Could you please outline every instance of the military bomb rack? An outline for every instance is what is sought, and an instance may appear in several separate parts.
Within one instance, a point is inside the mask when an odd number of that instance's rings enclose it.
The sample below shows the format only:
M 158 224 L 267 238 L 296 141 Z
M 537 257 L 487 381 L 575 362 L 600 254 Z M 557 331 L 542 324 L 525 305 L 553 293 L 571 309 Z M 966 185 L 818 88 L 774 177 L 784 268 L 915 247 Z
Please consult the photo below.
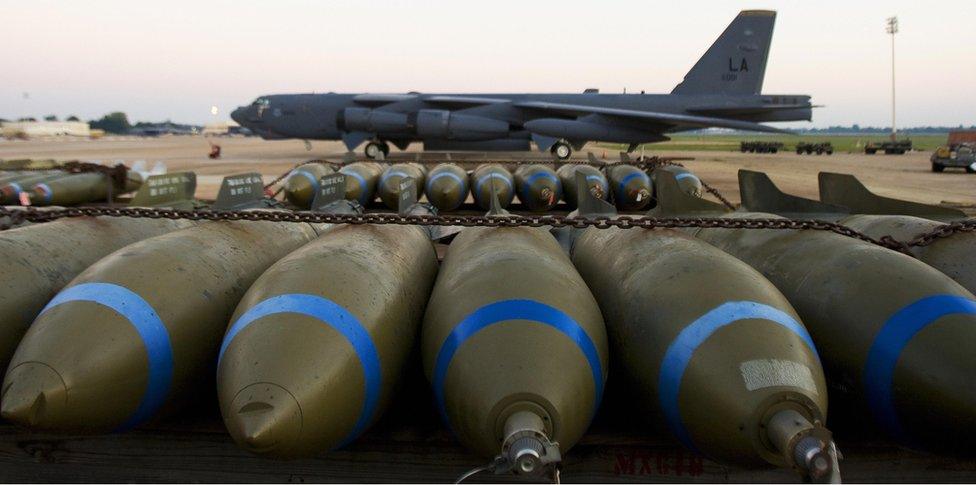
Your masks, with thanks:
M 976 396 L 972 342 L 976 340 L 976 220 L 957 210 L 878 196 L 850 175 L 821 173 L 819 201 L 785 194 L 762 172 L 739 171 L 740 208 L 672 159 L 608 161 L 595 158 L 575 163 L 399 163 L 308 161 L 266 185 L 257 173 L 226 176 L 216 200 L 200 209 L 192 173 L 135 174 L 139 187 L 129 206 L 0 207 L 0 255 L 6 263 L 0 301 L 0 367 L 6 368 L 0 401 L 0 477 L 8 481 L 426 481 L 773 481 L 972 481 L 976 473 Z

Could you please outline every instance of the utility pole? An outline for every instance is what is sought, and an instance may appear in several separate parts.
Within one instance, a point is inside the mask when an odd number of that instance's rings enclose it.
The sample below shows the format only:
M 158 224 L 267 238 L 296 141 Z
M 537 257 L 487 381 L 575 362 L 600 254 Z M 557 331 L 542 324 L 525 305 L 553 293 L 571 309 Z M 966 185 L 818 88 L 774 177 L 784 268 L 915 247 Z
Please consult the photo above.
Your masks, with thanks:
M 892 82 L 891 97 L 892 95 L 892 123 L 891 140 L 895 142 L 897 138 L 896 119 L 896 95 L 895 72 L 895 36 L 899 31 L 898 16 L 888 17 L 886 24 L 886 32 L 891 35 Z

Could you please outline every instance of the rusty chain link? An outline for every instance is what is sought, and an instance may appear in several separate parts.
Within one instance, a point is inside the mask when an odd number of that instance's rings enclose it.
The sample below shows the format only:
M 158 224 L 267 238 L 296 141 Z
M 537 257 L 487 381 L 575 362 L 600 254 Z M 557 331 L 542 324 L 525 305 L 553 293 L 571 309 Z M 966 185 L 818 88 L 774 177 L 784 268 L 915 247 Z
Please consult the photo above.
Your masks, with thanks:
M 955 232 L 976 230 L 976 221 L 971 220 L 947 225 L 945 231 L 940 230 L 938 235 L 921 237 L 907 244 L 885 238 L 878 240 L 840 224 L 813 219 L 759 218 L 748 219 L 705 217 L 687 218 L 683 217 L 665 218 L 624 216 L 594 219 L 550 214 L 490 216 L 472 215 L 400 215 L 392 213 L 337 214 L 303 211 L 273 210 L 252 211 L 242 210 L 232 211 L 190 210 L 132 207 L 81 206 L 65 208 L 38 210 L 33 208 L 15 209 L 0 206 L 0 217 L 7 217 L 0 228 L 5 228 L 24 222 L 46 222 L 69 217 L 126 217 L 164 219 L 182 219 L 198 221 L 263 221 L 320 224 L 354 224 L 483 227 L 568 227 L 581 229 L 591 227 L 602 229 L 617 228 L 622 229 L 691 228 L 754 229 L 790 230 L 814 230 L 831 232 L 905 253 L 909 252 L 908 247 L 929 244 L 936 239 L 946 237 Z
M 947 238 L 955 234 L 972 232 L 976 231 L 976 219 L 971 218 L 965 220 L 948 223 L 931 231 L 924 233 L 918 235 L 911 240 L 905 243 L 908 247 L 922 247 L 927 246 L 940 239 Z

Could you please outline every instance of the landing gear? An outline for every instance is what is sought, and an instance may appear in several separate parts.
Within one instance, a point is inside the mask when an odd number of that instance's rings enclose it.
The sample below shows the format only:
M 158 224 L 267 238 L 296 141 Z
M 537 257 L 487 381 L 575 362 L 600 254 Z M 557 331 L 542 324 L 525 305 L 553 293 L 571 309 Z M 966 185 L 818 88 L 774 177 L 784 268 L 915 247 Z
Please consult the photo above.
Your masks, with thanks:
M 561 160 L 566 160 L 570 158 L 573 152 L 572 147 L 567 143 L 562 141 L 558 141 L 550 148 L 550 152 L 556 157 Z
M 367 158 L 371 159 L 375 159 L 380 158 L 381 154 L 384 159 L 388 156 L 390 149 L 388 144 L 384 142 L 369 142 L 364 149 L 364 153 Z

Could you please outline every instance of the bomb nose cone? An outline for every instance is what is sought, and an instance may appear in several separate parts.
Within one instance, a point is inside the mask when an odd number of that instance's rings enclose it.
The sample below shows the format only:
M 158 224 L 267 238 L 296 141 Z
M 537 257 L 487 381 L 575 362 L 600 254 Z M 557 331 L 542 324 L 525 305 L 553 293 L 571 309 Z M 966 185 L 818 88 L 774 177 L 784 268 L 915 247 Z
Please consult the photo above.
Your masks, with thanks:
M 0 399 L 0 417 L 29 428 L 43 428 L 64 411 L 67 397 L 67 391 L 62 379 L 58 373 L 46 365 L 40 363 L 32 362 L 19 365 L 10 371 L 5 382 L 3 395 Z
M 287 390 L 276 385 L 268 383 L 261 383 L 248 386 L 238 393 L 231 407 L 233 411 L 224 417 L 228 429 L 233 438 L 244 448 L 252 453 L 272 456 L 284 451 L 297 441 L 302 427 L 302 413 L 297 401 Z

